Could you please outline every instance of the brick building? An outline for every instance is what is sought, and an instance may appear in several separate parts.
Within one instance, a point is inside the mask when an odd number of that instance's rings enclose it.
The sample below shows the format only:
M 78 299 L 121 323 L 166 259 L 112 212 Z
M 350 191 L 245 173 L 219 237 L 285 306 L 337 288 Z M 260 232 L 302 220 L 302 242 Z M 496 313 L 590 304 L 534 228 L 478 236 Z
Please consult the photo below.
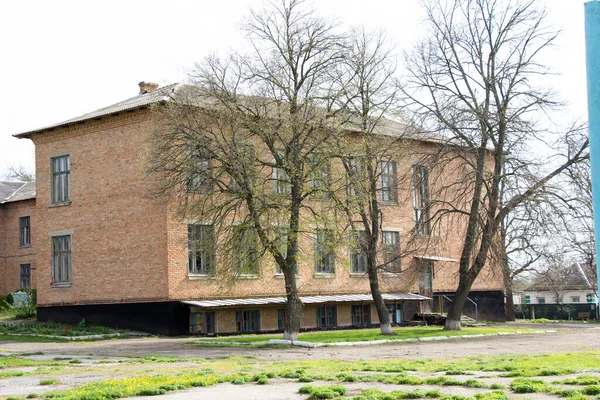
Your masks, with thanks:
M 35 245 L 36 238 L 33 233 L 36 221 L 35 210 L 35 183 L 9 182 L 0 182 L 0 295 L 6 295 L 21 289 L 35 289 Z
M 210 228 L 203 224 L 178 219 L 165 203 L 152 196 L 153 180 L 143 173 L 142 159 L 156 114 L 151 107 L 167 100 L 167 93 L 179 85 L 160 87 L 140 83 L 141 93 L 133 98 L 61 123 L 16 135 L 35 143 L 37 187 L 35 206 L 35 260 L 39 319 L 74 323 L 80 320 L 165 334 L 271 331 L 283 328 L 284 279 L 271 260 L 262 260 L 258 273 L 224 280 L 218 268 L 208 270 L 203 264 L 202 250 L 193 247 L 193 235 L 211 235 Z M 377 316 L 370 297 L 368 277 L 353 266 L 351 250 L 343 247 L 336 252 L 335 265 L 315 266 L 318 239 L 316 231 L 305 236 L 307 258 L 302 260 L 298 277 L 298 288 L 306 306 L 302 319 L 303 329 L 376 324 Z M 412 315 L 418 307 L 428 309 L 437 305 L 423 298 L 438 293 L 452 294 L 458 284 L 457 272 L 462 226 L 453 226 L 432 246 L 401 260 L 402 272 L 382 274 L 381 286 L 394 321 L 399 322 Z M 383 232 L 393 252 L 403 234 L 414 232 L 416 209 L 410 175 L 414 160 L 399 154 L 394 171 L 401 194 L 385 208 Z M 501 273 L 487 266 L 473 285 L 471 297 L 480 303 L 479 316 L 490 319 L 503 319 L 503 289 Z M 434 143 L 414 140 L 414 145 L 426 148 Z M 22 214 L 14 206 L 12 221 Z

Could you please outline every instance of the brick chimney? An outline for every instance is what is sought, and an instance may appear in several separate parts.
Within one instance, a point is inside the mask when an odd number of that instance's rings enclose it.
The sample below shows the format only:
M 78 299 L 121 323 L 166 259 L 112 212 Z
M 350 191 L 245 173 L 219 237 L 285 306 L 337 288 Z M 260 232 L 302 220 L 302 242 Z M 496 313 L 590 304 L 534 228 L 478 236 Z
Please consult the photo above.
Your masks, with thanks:
M 153 92 L 160 86 L 156 83 L 143 81 L 138 83 L 140 90 L 139 94 L 144 94 Z

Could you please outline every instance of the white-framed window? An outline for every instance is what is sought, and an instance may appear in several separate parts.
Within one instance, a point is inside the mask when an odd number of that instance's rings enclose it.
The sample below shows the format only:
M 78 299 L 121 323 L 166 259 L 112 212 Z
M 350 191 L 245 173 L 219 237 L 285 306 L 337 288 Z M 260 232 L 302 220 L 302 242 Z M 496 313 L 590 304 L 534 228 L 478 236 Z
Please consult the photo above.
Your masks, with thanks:
M 366 254 L 367 241 L 368 239 L 365 231 L 354 231 L 350 233 L 350 273 L 367 273 L 367 252 Z
M 573 303 L 580 303 L 581 301 L 581 297 L 579 296 L 570 296 L 570 302 Z
M 51 195 L 51 203 L 54 204 L 69 202 L 71 197 L 70 194 L 70 155 L 63 155 L 61 156 L 51 158 L 51 172 L 52 176 Z
M 546 298 L 544 297 L 539 296 L 537 297 L 536 298 L 537 304 L 545 304 L 546 302 Z
M 215 273 L 215 247 L 216 243 L 214 225 L 189 224 L 188 227 L 188 261 L 189 273 L 192 275 L 206 275 Z
M 61 283 L 71 283 L 72 272 L 71 257 L 71 235 L 63 235 L 61 236 L 54 236 L 51 238 L 52 242 L 52 284 Z
M 382 231 L 382 247 L 384 266 L 384 270 L 387 272 L 397 273 L 401 271 L 400 244 L 399 235 L 399 231 Z
M 398 201 L 397 182 L 396 162 L 391 160 L 378 162 L 378 179 L 379 199 L 383 202 L 392 202 L 394 203 Z
M 317 229 L 314 234 L 314 244 L 315 266 L 315 273 L 331 274 L 335 273 L 335 268 L 334 261 L 335 261 L 333 249 L 333 235 L 332 231 L 325 229 Z
M 427 167 L 422 165 L 415 165 L 412 170 L 413 176 L 413 202 L 415 218 L 415 233 L 419 235 L 430 235 L 429 197 L 429 172 Z

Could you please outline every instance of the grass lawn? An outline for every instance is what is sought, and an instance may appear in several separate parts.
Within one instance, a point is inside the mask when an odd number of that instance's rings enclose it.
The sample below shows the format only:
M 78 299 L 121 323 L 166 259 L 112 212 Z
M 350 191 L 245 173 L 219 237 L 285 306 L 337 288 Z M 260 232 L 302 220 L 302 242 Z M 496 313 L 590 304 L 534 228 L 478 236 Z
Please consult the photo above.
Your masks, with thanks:
M 51 340 L 51 338 L 45 338 L 45 336 L 72 337 L 76 336 L 99 335 L 108 335 L 114 333 L 123 332 L 120 330 L 115 330 L 102 326 L 91 325 L 84 322 L 77 325 L 70 325 L 54 323 L 51 322 L 47 323 L 38 322 L 33 320 L 24 320 L 22 321 L 16 321 L 9 323 L 5 322 L 0 324 L 0 337 L 3 340 L 12 340 L 16 339 L 21 341 L 25 338 L 34 339 L 46 339 Z
M 473 335 L 486 334 L 509 333 L 523 332 L 527 333 L 534 332 L 536 329 L 520 329 L 488 327 L 464 328 L 460 331 L 444 331 L 442 326 L 432 326 L 430 327 L 406 327 L 394 328 L 395 336 L 387 336 L 381 335 L 379 329 L 367 329 L 323 331 L 303 333 L 298 336 L 298 340 L 313 343 L 357 342 L 363 341 L 384 340 L 399 340 L 425 338 L 428 337 Z M 200 343 L 222 342 L 257 344 L 273 339 L 282 339 L 282 334 L 275 335 L 246 335 L 230 337 L 204 338 L 200 339 Z
M 81 373 L 101 373 L 102 369 L 118 372 L 118 378 L 84 384 L 72 389 L 53 391 L 36 395 L 32 393 L 27 398 L 67 399 L 72 400 L 97 399 L 113 399 L 133 396 L 156 395 L 198 386 L 211 386 L 227 382 L 236 385 L 272 385 L 274 391 L 281 382 L 305 382 L 310 384 L 301 387 L 300 392 L 309 398 L 338 398 L 346 393 L 345 385 L 352 382 L 362 382 L 368 388 L 345 398 L 357 400 L 389 400 L 411 398 L 436 398 L 446 400 L 501 400 L 524 393 L 545 393 L 553 398 L 594 399 L 600 392 L 600 352 L 588 352 L 541 355 L 481 356 L 446 359 L 341 361 L 335 360 L 277 361 L 260 361 L 251 357 L 231 357 L 219 359 L 196 359 L 172 357 L 132 357 L 118 366 L 101 364 L 81 369 Z M 56 369 L 49 378 L 47 368 L 38 372 L 50 384 L 61 381 L 61 373 L 72 374 L 81 366 L 56 363 Z M 0 357 L 0 364 L 4 361 L 4 371 L 10 372 L 11 368 L 30 364 L 11 357 Z M 469 396 L 457 396 L 448 394 L 452 386 L 479 391 Z M 165 363 L 183 362 L 196 364 L 175 369 L 163 369 Z M 490 377 L 502 377 L 507 379 L 502 384 L 491 382 Z M 417 389 L 397 390 L 399 386 L 409 385 Z M 394 391 L 385 390 L 387 385 L 394 385 Z M 240 394 L 246 389 L 240 388 Z

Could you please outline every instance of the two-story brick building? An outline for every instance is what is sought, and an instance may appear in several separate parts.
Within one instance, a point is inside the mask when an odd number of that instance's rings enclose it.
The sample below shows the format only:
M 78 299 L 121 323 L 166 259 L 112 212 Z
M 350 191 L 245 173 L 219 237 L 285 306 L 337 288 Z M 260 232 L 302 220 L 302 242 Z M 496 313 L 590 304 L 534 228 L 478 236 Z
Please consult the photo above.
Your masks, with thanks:
M 20 182 L 0 182 L 0 295 L 5 295 L 21 289 L 35 289 L 35 236 L 33 232 L 36 223 L 35 208 L 35 182 L 26 183 Z
M 141 93 L 135 97 L 67 121 L 16 135 L 35 143 L 37 187 L 35 206 L 36 273 L 39 319 L 70 322 L 87 321 L 166 334 L 247 332 L 279 330 L 283 323 L 284 286 L 282 276 L 270 260 L 261 260 L 261 268 L 255 273 L 235 279 L 224 279 L 218 266 L 206 268 L 207 258 L 193 240 L 197 235 L 214 236 L 207 222 L 178 220 L 165 202 L 152 196 L 153 180 L 143 172 L 142 158 L 155 125 L 156 114 L 151 106 L 167 101 L 169 91 L 177 90 L 178 84 L 159 88 L 155 85 L 140 84 Z M 321 262 L 318 232 L 307 232 L 305 239 L 307 256 L 301 261 L 297 284 L 305 306 L 301 324 L 304 329 L 375 324 L 378 318 L 371 300 L 367 275 L 353 266 L 351 249 L 340 248 L 324 268 Z M 381 286 L 393 320 L 399 323 L 414 313 L 415 306 L 434 293 L 452 293 L 458 284 L 457 270 L 462 228 L 459 223 L 434 242 L 438 244 L 401 260 L 402 272 L 382 275 Z M 419 208 L 410 179 L 414 159 L 399 153 L 390 179 L 398 180 L 398 190 L 403 192 L 384 211 L 383 239 L 392 255 L 399 249 L 401 236 L 414 231 Z M 481 303 L 480 314 L 490 319 L 501 319 L 503 311 L 502 275 L 488 265 L 474 284 L 472 294 Z M 414 139 L 414 146 L 436 146 L 428 141 Z

